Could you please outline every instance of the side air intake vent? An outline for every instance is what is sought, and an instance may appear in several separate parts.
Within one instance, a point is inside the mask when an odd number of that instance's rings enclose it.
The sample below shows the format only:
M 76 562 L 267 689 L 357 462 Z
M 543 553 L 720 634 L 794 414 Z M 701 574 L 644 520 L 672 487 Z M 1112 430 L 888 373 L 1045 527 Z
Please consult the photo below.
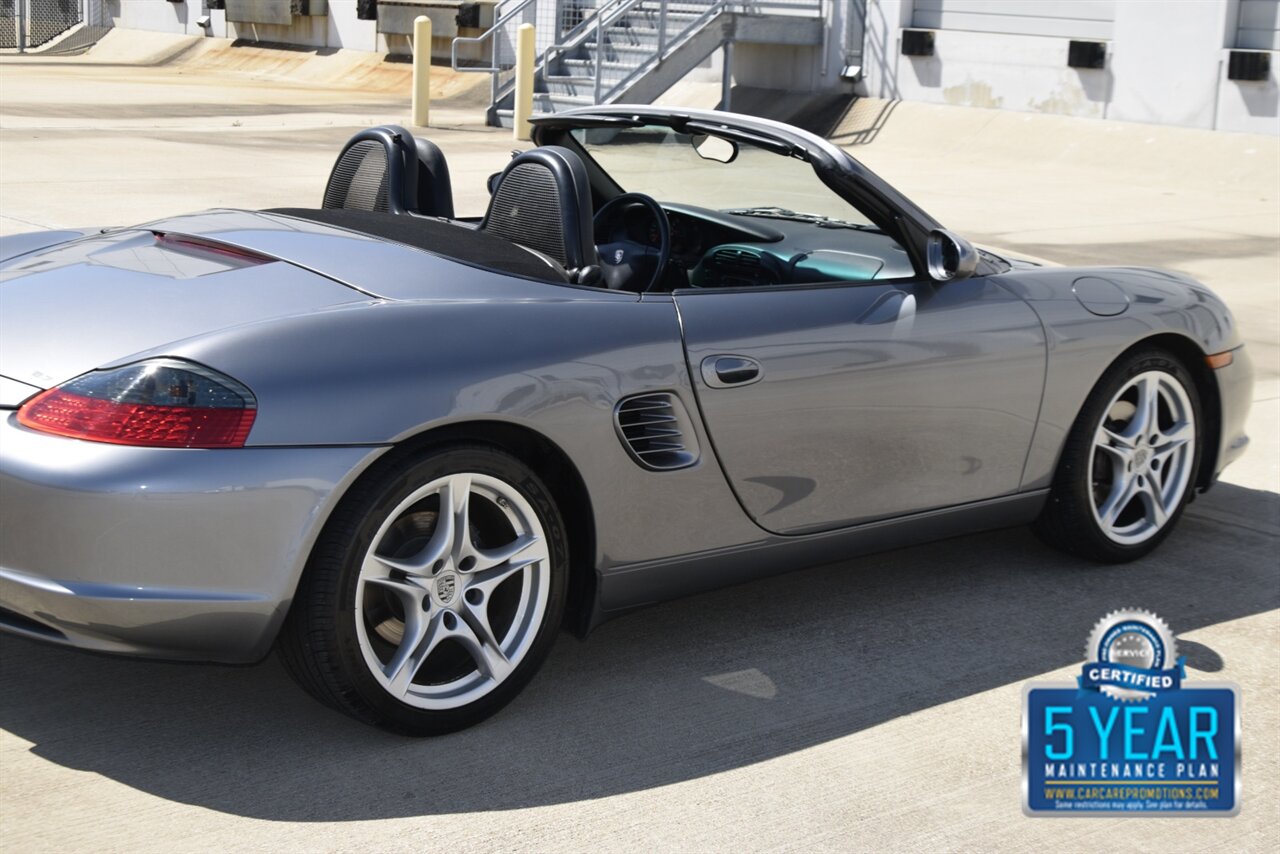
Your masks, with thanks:
M 690 466 L 698 460 L 699 452 L 695 433 L 686 410 L 674 394 L 663 392 L 633 396 L 620 402 L 615 411 L 615 423 L 619 437 L 636 462 L 645 468 L 653 470 L 671 470 Z

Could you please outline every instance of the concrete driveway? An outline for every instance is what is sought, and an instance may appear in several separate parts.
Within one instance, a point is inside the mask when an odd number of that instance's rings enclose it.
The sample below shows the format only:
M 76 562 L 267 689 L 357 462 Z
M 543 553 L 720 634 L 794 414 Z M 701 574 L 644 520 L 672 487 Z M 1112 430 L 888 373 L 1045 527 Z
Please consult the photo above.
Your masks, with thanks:
M 0 636 L 0 847 L 14 851 L 388 850 L 1024 850 L 1274 850 L 1280 836 L 1280 312 L 1280 144 L 1274 139 L 949 108 L 864 102 L 832 132 L 956 231 L 1053 260 L 1156 264 L 1200 275 L 1234 306 L 1259 369 L 1250 454 L 1192 506 L 1177 532 L 1150 559 L 1118 568 L 1088 566 L 1048 550 L 1022 529 L 943 542 L 782 576 L 644 610 L 604 626 L 585 643 L 564 637 L 535 683 L 501 715 L 470 731 L 430 741 L 403 740 L 360 726 L 315 704 L 290 682 L 275 659 L 247 668 L 175 665 L 96 657 Z M 407 100 L 398 93 L 285 84 L 263 73 L 170 61 L 144 68 L 128 55 L 97 64 L 88 59 L 0 61 L 0 234 L 40 227 L 124 223 L 215 205 L 254 207 L 316 204 L 338 145 L 358 127 L 407 117 Z M 1027 679 L 1068 679 L 1095 620 L 1128 605 L 1153 609 L 1172 625 L 1195 678 L 1232 679 L 1244 688 L 1244 802 L 1240 816 L 1227 820 L 1028 819 L 1019 810 L 1020 697 Z M 450 159 L 462 211 L 480 212 L 484 177 L 505 163 L 510 135 L 481 128 L 474 107 L 444 103 L 431 133 Z

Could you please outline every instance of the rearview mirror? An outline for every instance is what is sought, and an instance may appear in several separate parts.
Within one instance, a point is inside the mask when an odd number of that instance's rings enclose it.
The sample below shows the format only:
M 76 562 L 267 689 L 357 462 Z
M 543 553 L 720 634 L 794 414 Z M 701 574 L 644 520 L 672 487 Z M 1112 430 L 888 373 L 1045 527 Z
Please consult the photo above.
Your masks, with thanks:
M 962 237 L 944 229 L 936 229 L 930 233 L 926 248 L 928 272 L 932 279 L 942 282 L 970 277 L 977 270 L 978 254 L 972 245 Z
M 735 142 L 706 134 L 695 134 L 692 138 L 691 143 L 697 154 L 704 159 L 725 163 L 730 163 L 735 159 L 738 153 L 738 147 Z

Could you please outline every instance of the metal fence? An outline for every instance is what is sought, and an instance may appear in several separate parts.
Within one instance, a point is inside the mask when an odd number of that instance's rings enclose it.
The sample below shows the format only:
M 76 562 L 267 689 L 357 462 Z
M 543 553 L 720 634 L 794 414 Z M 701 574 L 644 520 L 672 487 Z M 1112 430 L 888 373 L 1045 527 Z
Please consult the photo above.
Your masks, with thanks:
M 69 31 L 83 24 L 76 34 L 68 37 L 68 49 L 82 49 L 113 24 L 106 0 L 0 0 L 0 49 L 15 50 L 21 52 L 49 46 Z M 59 41 L 56 47 L 63 47 Z

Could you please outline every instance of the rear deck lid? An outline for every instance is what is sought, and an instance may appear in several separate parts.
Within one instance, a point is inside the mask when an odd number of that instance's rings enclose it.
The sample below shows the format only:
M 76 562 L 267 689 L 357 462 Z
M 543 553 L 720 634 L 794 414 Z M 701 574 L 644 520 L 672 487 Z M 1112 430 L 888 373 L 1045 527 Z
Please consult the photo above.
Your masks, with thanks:
M 250 322 L 311 311 L 338 304 L 369 300 L 367 296 L 342 284 L 265 255 L 184 235 L 143 230 L 128 230 L 92 236 L 15 258 L 0 265 L 0 374 L 17 382 L 43 389 L 110 362 L 181 339 Z

